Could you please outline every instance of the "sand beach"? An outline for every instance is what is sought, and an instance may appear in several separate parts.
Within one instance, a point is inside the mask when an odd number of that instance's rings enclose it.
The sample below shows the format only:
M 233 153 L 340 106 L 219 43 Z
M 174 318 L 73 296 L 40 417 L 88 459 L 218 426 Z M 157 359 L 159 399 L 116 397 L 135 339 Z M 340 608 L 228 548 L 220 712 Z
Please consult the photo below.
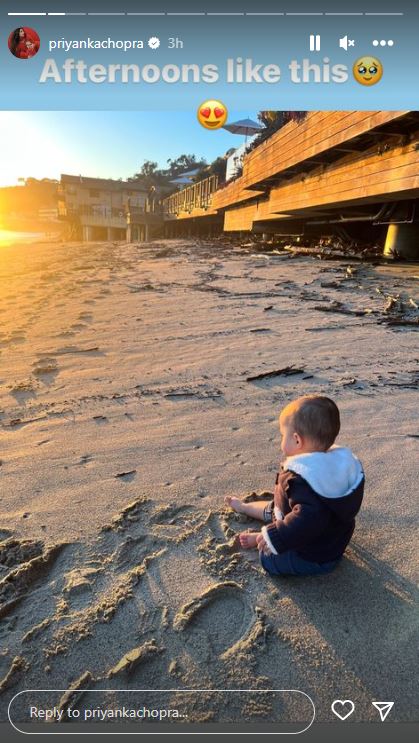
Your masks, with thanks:
M 80 704 L 85 689 L 155 688 L 242 688 L 243 680 L 256 689 L 301 689 L 315 699 L 318 721 L 332 721 L 331 701 L 353 698 L 358 720 L 377 720 L 371 699 L 394 700 L 393 721 L 413 721 L 418 638 L 417 557 L 418 328 L 398 320 L 415 317 L 419 283 L 418 266 L 329 260 L 286 253 L 262 253 L 228 242 L 178 239 L 141 244 L 48 242 L 5 246 L 0 249 L 0 429 L 0 686 L 4 722 L 8 701 L 23 688 L 72 688 Z M 256 555 L 236 547 L 235 533 L 257 525 L 223 506 L 226 494 L 246 497 L 272 490 L 280 459 L 277 414 L 290 399 L 313 392 L 333 397 L 341 410 L 342 428 L 338 443 L 350 446 L 365 465 L 367 491 L 351 546 L 337 571 L 324 577 L 276 579 L 264 574 Z M 217 707 L 197 696 L 191 712 L 194 721 L 217 719 Z M 272 709 L 255 698 L 240 714 L 247 720 L 268 719 Z M 61 693 L 51 691 L 50 704 L 66 705 Z

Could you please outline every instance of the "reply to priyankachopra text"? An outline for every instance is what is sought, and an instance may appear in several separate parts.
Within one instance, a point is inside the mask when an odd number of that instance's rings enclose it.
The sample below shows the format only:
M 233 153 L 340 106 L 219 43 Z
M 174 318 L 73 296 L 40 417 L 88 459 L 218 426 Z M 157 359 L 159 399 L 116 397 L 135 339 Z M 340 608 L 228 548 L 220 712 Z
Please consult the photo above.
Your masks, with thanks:
M 29 709 L 29 715 L 31 720 L 40 722 L 63 721 L 64 716 L 67 720 L 88 721 L 100 721 L 124 719 L 151 720 L 183 719 L 188 716 L 181 713 L 179 709 L 161 708 L 152 708 L 145 706 L 134 708 L 124 706 L 120 707 L 105 709 L 100 707 L 96 708 L 87 708 L 82 710 L 69 708 L 65 710 L 57 707 L 47 708 L 41 708 L 32 704 Z

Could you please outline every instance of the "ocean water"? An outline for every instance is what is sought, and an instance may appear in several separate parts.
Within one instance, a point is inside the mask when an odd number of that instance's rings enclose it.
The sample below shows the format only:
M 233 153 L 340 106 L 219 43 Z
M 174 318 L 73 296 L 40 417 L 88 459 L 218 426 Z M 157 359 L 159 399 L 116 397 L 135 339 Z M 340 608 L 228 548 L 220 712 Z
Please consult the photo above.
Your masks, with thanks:
M 4 230 L 0 229 L 0 246 L 14 244 L 12 243 L 33 242 L 40 239 L 44 239 L 46 233 L 42 232 L 24 232 Z

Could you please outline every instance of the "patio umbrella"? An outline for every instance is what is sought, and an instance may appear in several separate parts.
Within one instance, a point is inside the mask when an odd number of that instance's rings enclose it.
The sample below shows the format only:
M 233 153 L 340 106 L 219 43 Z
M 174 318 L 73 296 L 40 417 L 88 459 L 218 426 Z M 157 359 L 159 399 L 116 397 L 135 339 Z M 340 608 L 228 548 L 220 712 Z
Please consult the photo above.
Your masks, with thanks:
M 193 182 L 193 178 L 201 171 L 201 166 L 197 168 L 193 169 L 180 174 L 180 175 L 170 180 L 170 182 L 177 185 L 181 185 L 190 184 Z
M 260 124 L 259 123 L 248 118 L 249 119 L 243 119 L 223 126 L 224 129 L 234 134 L 244 135 L 247 142 L 247 136 L 256 134 L 265 128 L 265 127 Z
M 192 181 L 191 177 L 180 176 L 171 180 L 170 179 L 170 183 L 177 185 L 184 185 L 189 184 L 189 186 L 192 182 Z

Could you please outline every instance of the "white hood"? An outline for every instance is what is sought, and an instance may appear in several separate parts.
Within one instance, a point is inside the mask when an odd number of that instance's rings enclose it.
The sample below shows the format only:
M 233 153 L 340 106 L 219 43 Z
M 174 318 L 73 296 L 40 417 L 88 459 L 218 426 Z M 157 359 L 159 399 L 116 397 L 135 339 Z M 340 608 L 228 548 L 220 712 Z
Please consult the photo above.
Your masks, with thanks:
M 333 446 L 326 452 L 314 452 L 288 457 L 283 464 L 284 470 L 289 470 L 301 476 L 311 487 L 316 493 L 326 498 L 338 498 L 346 496 L 359 485 L 364 475 L 361 463 L 349 448 Z

